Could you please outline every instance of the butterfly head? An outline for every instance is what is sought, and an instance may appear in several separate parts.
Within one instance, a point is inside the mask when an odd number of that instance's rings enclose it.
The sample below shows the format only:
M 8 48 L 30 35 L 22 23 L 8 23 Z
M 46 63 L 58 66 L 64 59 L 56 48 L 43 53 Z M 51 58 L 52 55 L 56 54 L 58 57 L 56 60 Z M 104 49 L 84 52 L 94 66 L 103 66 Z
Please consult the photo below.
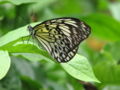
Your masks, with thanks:
M 32 26 L 28 25 L 28 27 L 27 27 L 30 34 L 30 35 L 34 36 L 34 30 Z

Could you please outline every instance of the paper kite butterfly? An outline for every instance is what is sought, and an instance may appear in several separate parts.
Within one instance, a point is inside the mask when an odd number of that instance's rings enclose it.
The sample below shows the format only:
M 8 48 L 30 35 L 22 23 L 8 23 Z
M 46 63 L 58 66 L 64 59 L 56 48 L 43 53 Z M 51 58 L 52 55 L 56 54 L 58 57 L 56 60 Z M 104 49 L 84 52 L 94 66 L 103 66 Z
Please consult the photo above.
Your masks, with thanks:
M 79 20 L 79 19 L 68 17 L 65 17 L 61 18 L 57 18 L 45 21 L 33 27 L 29 25 L 28 28 L 29 31 L 31 36 L 37 40 L 38 42 L 42 44 L 42 45 L 49 53 L 57 62 L 66 62 L 70 60 L 74 57 L 77 52 L 79 45 L 82 41 L 88 37 L 91 31 L 90 27 L 85 23 L 84 22 Z

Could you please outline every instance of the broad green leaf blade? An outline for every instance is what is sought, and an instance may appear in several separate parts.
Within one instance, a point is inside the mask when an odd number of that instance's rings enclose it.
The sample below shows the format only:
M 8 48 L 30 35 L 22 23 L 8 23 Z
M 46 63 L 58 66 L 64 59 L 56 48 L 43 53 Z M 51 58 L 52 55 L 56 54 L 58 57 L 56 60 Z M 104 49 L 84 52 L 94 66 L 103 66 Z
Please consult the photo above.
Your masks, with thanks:
M 6 50 L 11 53 L 35 53 L 36 55 L 36 53 L 44 56 L 48 58 L 46 59 L 52 59 L 48 53 L 42 49 L 39 48 L 29 43 L 30 44 L 26 43 L 26 44 L 23 42 L 19 42 L 21 41 L 17 42 L 16 43 L 16 39 L 18 41 L 19 39 L 25 36 L 28 36 L 29 34 L 28 30 L 27 29 L 27 24 L 26 26 L 19 28 L 8 33 L 0 38 L 0 42 L 1 40 L 0 45 L 0 50 Z M 34 26 L 35 25 L 41 22 L 37 22 L 37 23 L 30 24 Z
M 0 51 L 0 81 L 3 77 L 4 78 L 8 71 L 10 67 L 10 62 L 11 64 L 10 59 L 10 58 L 7 51 Z
M 57 1 L 59 0 L 37 0 L 40 2 L 33 4 L 29 5 L 29 11 L 33 12 L 31 11 L 38 12 L 44 9 L 45 8 L 46 8 L 50 5 L 51 5 Z M 32 0 L 34 1 L 36 0 Z
M 52 60 L 54 59 L 48 54 L 48 52 L 33 45 L 29 44 L 19 44 L 14 46 L 10 47 L 12 48 L 7 47 L 9 48 L 6 47 L 5 49 L 12 53 L 15 53 L 13 52 L 18 53 L 26 53 L 37 54 L 35 55 L 39 54 L 42 55 L 38 57 L 40 57 L 39 60 L 44 59 L 49 60 L 47 61 Z M 23 50 L 23 48 L 24 48 L 24 49 Z M 34 61 L 35 61 L 35 60 L 34 59 Z
M 64 68 L 66 72 L 75 78 L 83 81 L 90 82 L 90 81 L 99 82 L 95 76 L 89 63 L 87 59 L 84 57 L 77 54 L 76 54 L 74 58 L 70 61 L 67 63 L 61 63 L 62 67 Z
M 36 53 L 16 53 L 13 55 L 17 55 L 15 56 L 20 55 L 21 55 L 26 59 L 32 61 L 40 61 L 44 59 L 48 59 L 48 58 Z
M 95 73 L 96 73 L 96 75 L 101 82 L 103 82 L 100 84 L 109 84 L 113 85 L 111 84 L 116 84 L 120 85 L 120 42 L 117 42 L 113 43 L 109 43 L 103 48 L 102 52 L 98 54 L 96 58 L 97 62 L 98 63 L 94 64 L 93 68 Z M 105 72 L 102 71 L 106 70 L 105 71 Z
M 23 42 L 20 42 L 16 43 L 12 45 L 10 45 L 8 44 L 0 48 L 2 50 L 6 50 L 11 53 L 17 53 L 17 54 L 21 55 L 23 55 L 18 53 L 23 53 L 24 54 L 25 53 L 29 53 L 38 55 L 39 53 L 40 57 L 39 55 L 39 60 L 40 60 L 44 59 L 49 61 L 50 59 L 54 60 L 53 59 L 48 53 L 48 52 L 42 49 L 41 48 L 29 43 L 30 44 L 23 44 Z M 33 58 L 33 60 L 34 60 L 34 59 Z M 15 55 L 15 54 L 14 54 L 14 55 Z
M 16 70 L 16 68 L 15 64 L 11 64 L 11 66 L 9 70 L 9 71 L 5 77 L 5 79 L 4 77 L 1 81 L 0 79 L 0 90 L 24 90 L 22 89 L 22 85 L 23 85 L 20 77 L 18 73 L 19 71 Z M 12 61 L 12 63 L 13 63 L 13 62 Z
M 30 35 L 29 34 L 29 32 L 27 30 L 27 26 L 25 26 L 20 28 L 19 28 L 15 30 L 11 31 L 5 35 L 0 38 L 0 47 L 7 44 L 20 38 L 24 36 Z
M 1 1 L 0 2 L 1 3 L 11 3 L 17 5 L 28 3 L 41 3 L 41 5 L 45 3 L 51 2 L 52 1 L 56 1 L 54 0 L 3 0 Z
M 116 65 L 112 62 L 108 61 L 110 62 L 106 61 L 102 61 L 104 62 L 100 62 L 94 66 L 93 67 L 94 71 L 96 74 L 96 75 L 101 82 L 101 84 L 109 84 L 113 85 L 116 84 L 120 85 L 120 65 Z
M 1 3 L 11 3 L 17 5 L 28 3 L 35 3 L 40 1 L 38 0 L 3 0 L 1 1 L 0 2 Z
M 91 35 L 92 36 L 98 37 L 104 40 L 115 41 L 120 41 L 120 36 L 119 38 L 120 34 L 120 29 L 119 31 L 120 26 L 120 22 L 117 21 L 111 17 L 103 14 L 93 14 L 89 16 L 84 18 L 83 20 L 87 22 L 91 28 L 92 31 L 90 32 L 92 32 Z
M 21 27 L 17 29 L 11 31 L 6 34 L 0 38 L 0 47 L 14 41 L 21 38 L 22 37 L 30 35 L 29 34 L 28 29 L 27 31 L 27 27 L 28 25 Z M 35 23 L 31 24 L 31 25 L 35 25 L 41 22 L 39 22 Z
M 108 52 L 109 54 L 110 52 L 110 56 L 114 58 L 114 61 L 115 59 L 118 63 L 120 59 L 120 42 L 116 42 L 114 43 L 109 43 L 104 46 L 103 50 Z M 104 54 L 104 56 L 105 56 L 105 55 Z

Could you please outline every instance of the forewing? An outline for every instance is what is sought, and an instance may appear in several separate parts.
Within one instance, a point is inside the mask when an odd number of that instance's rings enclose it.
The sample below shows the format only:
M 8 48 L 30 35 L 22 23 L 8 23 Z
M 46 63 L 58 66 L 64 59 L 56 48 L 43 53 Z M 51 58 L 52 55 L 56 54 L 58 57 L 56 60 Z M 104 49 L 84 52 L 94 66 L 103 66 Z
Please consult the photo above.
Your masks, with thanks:
M 78 19 L 74 18 L 59 18 L 50 20 L 44 22 L 39 25 L 38 25 L 33 28 L 37 31 L 36 32 L 35 36 L 40 43 L 41 41 L 41 43 L 50 54 L 59 62 L 66 62 L 73 58 L 73 57 L 76 53 L 78 49 L 78 47 L 81 41 L 85 39 L 89 36 L 90 32 L 90 27 L 83 22 Z

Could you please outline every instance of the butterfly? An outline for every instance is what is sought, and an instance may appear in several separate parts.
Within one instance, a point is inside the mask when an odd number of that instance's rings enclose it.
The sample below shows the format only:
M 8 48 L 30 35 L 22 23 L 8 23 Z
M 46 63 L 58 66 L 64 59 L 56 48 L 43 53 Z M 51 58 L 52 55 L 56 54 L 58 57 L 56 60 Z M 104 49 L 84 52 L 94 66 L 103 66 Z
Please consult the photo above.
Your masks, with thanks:
M 42 44 L 42 45 L 54 59 L 58 62 L 67 62 L 73 58 L 77 52 L 78 48 L 80 43 L 90 35 L 91 29 L 85 22 L 78 20 L 80 19 L 69 17 L 63 17 L 61 18 L 57 18 L 49 20 L 47 20 L 33 27 L 29 25 L 28 28 L 29 31 L 31 36 L 37 40 L 38 42 L 38 43 Z

